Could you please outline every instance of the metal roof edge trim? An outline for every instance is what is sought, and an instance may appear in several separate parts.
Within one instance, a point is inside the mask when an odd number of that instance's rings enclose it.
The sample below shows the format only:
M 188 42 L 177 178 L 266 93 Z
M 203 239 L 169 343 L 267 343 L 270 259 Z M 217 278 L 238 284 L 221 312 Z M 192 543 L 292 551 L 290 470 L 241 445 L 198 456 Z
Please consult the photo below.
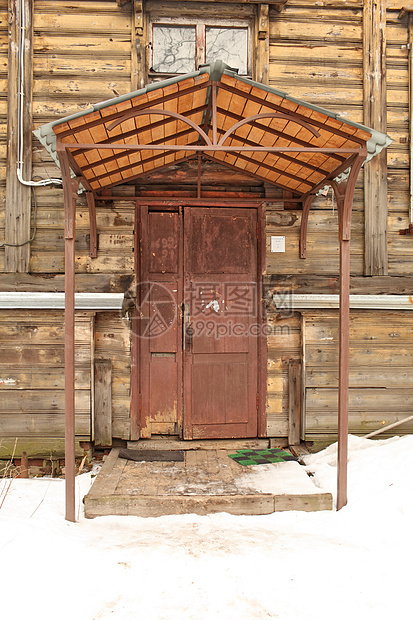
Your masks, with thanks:
M 0 309 L 23 309 L 27 308 L 40 309 L 65 309 L 65 293 L 25 292 L 4 292 L 0 294 Z M 124 293 L 75 293 L 75 310 L 91 310 L 102 311 L 121 310 L 124 297 Z
M 273 300 L 277 310 L 284 310 L 289 311 L 300 310 L 323 309 L 335 309 L 339 308 L 339 295 L 325 294 L 283 294 L 279 296 L 274 293 Z M 362 295 L 350 294 L 350 308 L 355 309 L 360 309 L 383 310 L 389 309 L 400 310 L 413 310 L 413 306 L 412 297 L 408 295 Z

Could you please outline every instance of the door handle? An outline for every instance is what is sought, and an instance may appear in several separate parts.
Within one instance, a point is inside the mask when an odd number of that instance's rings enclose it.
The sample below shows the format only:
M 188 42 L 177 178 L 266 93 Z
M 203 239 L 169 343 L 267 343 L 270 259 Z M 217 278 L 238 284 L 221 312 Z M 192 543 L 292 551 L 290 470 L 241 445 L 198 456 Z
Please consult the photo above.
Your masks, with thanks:
M 192 345 L 192 329 L 190 321 L 190 317 L 189 304 L 183 303 L 183 317 L 182 326 L 183 332 L 182 336 L 183 350 L 185 353 L 186 351 L 190 352 Z

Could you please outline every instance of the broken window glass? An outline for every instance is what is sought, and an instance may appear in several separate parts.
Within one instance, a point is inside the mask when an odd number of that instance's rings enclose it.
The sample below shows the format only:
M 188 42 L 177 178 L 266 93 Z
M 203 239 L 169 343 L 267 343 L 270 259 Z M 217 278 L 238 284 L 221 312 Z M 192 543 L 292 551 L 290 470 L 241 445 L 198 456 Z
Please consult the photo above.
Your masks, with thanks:
M 189 26 L 175 26 L 153 25 L 153 60 L 152 69 L 157 72 L 166 73 L 188 73 L 195 70 L 195 43 L 196 31 L 195 27 Z
M 248 48 L 248 32 L 246 28 L 230 28 L 206 27 L 206 62 L 209 63 L 217 59 L 220 59 L 232 68 L 238 68 L 240 74 L 248 74 L 247 62 L 248 58 L 247 52 Z

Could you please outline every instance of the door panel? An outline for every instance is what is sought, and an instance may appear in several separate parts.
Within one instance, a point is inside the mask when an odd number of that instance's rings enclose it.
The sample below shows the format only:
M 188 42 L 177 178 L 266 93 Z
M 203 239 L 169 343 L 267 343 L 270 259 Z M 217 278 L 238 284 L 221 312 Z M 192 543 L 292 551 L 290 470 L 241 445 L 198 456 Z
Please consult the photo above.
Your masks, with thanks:
M 230 213 L 225 208 L 226 214 L 221 213 L 224 209 L 196 209 L 190 208 L 198 213 L 191 213 L 191 222 L 190 227 L 191 235 L 188 241 L 188 271 L 194 275 L 217 274 L 242 274 L 249 273 L 249 269 L 253 255 L 253 247 L 250 228 L 250 217 L 246 216 L 243 210 L 237 210 L 238 214 Z M 215 214 L 210 212 L 215 210 Z
M 149 437 L 153 434 L 179 434 L 181 429 L 182 405 L 181 391 L 182 387 L 182 353 L 179 302 L 182 296 L 182 277 L 180 269 L 180 214 L 175 212 L 149 212 L 144 206 L 141 215 L 142 238 L 141 245 L 141 267 L 139 291 L 140 339 L 141 437 Z
M 192 367 L 192 390 L 194 395 L 193 404 L 192 423 L 198 425 L 248 423 L 248 378 L 247 355 L 241 356 L 224 356 L 198 355 Z

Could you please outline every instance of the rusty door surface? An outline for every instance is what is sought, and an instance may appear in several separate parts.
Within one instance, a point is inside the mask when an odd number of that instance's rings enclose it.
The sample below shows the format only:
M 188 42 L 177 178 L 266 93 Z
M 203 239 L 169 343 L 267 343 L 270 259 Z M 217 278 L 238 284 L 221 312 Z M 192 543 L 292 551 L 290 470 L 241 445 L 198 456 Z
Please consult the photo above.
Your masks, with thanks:
M 139 367 L 141 420 L 140 425 L 140 437 L 147 438 L 153 434 L 180 435 L 182 426 L 182 336 L 180 307 L 182 302 L 182 211 L 149 211 L 147 207 L 141 207 L 140 281 L 137 293 L 138 298 L 140 359 Z
M 184 255 L 184 409 L 184 438 L 211 438 L 252 437 L 257 435 L 257 363 L 258 341 L 254 327 L 257 323 L 257 234 L 256 211 L 252 209 L 200 208 L 187 208 L 185 212 Z
M 257 215 L 255 209 L 187 207 L 178 211 L 152 211 L 141 207 L 141 267 L 139 291 L 140 335 L 140 359 L 141 437 L 149 437 L 153 434 L 171 434 L 191 438 L 257 437 L 258 348 L 259 332 L 257 288 Z

